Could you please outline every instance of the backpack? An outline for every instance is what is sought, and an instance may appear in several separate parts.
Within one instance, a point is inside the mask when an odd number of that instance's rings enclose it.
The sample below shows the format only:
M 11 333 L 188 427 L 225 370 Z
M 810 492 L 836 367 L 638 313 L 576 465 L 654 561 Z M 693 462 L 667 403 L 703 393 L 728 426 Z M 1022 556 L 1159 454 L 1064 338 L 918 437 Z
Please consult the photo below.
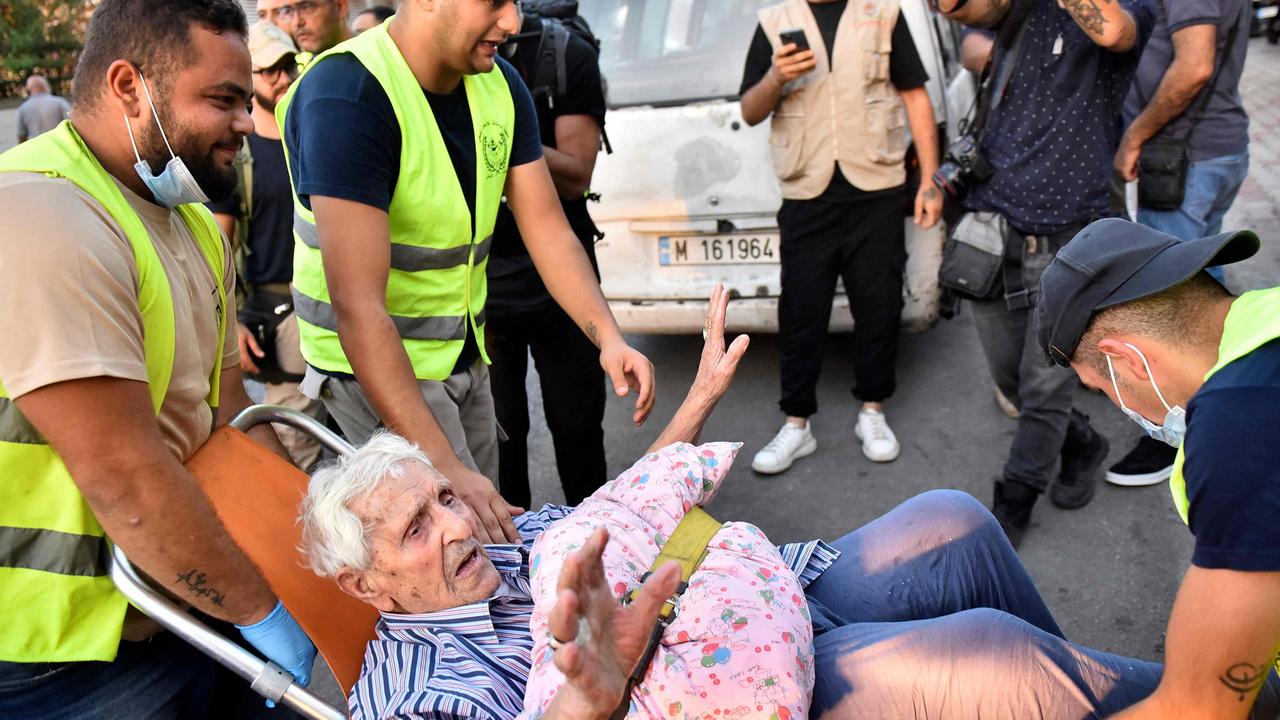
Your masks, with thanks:
M 534 18 L 540 21 L 541 30 L 520 34 L 520 38 L 537 36 L 537 46 L 535 66 L 530 78 L 530 91 L 534 98 L 545 97 L 550 105 L 554 106 L 555 98 L 564 96 L 568 91 L 565 58 L 570 35 L 576 36 L 592 47 L 598 60 L 601 43 L 579 12 L 579 3 L 575 0 L 526 0 L 522 5 L 525 16 Z M 607 153 L 613 153 L 607 136 L 602 129 L 602 141 Z M 603 89 L 607 99 L 607 83 L 602 76 Z

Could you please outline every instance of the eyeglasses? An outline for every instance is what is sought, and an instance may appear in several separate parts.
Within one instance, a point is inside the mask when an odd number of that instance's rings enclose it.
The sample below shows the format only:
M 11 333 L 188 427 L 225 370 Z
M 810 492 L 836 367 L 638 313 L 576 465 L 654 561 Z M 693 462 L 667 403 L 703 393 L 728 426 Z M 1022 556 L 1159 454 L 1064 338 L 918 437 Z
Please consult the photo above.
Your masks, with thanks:
M 312 16 L 323 4 L 328 6 L 329 2 L 317 2 L 313 0 L 300 0 L 299 2 L 283 5 L 269 10 L 259 9 L 258 14 L 259 18 L 273 23 L 279 20 L 290 21 L 296 16 Z
M 282 74 L 287 76 L 291 79 L 295 79 L 299 73 L 299 68 L 293 56 L 289 56 L 286 62 L 275 65 L 271 67 L 252 71 L 254 75 L 259 75 L 265 80 L 272 83 L 277 82 L 280 78 Z

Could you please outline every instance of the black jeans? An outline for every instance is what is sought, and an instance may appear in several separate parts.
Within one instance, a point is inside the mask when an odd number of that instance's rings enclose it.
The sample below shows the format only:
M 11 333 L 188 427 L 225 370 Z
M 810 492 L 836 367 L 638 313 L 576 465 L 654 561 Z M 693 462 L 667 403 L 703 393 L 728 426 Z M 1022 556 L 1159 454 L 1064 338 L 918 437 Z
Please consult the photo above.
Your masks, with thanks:
M 1029 301 L 1026 308 L 1010 311 L 1004 299 L 972 303 L 975 324 L 991 375 L 1000 391 L 1018 407 L 1020 415 L 1002 478 L 1019 482 L 1043 491 L 1052 480 L 1052 473 L 1068 436 L 1079 442 L 1087 440 L 1090 431 L 1086 418 L 1072 407 L 1077 380 L 1074 371 L 1050 363 L 1038 344 L 1035 308 L 1041 275 L 1058 250 L 1074 236 L 1075 229 L 1049 236 L 1035 236 L 1034 240 L 1011 228 L 1007 242 L 1019 243 L 1022 248 L 1022 274 Z
M 855 398 L 868 402 L 881 402 L 892 395 L 896 386 L 895 370 L 900 322 L 904 303 L 902 295 L 906 254 L 902 196 L 897 193 L 851 203 L 835 203 L 822 200 L 784 200 L 777 217 L 781 236 L 781 295 L 779 303 L 779 336 L 781 348 L 781 410 L 788 416 L 807 417 L 817 412 L 816 391 L 837 279 L 842 277 L 855 324 L 853 342 L 856 383 L 852 391 Z
M 491 360 L 491 383 L 498 422 L 508 437 L 499 444 L 499 485 L 502 496 L 510 503 L 527 508 L 532 504 L 528 470 L 527 439 L 530 426 L 526 388 L 528 358 L 531 352 L 540 381 L 547 424 L 552 436 L 557 466 L 567 505 L 576 505 L 605 483 L 607 471 L 602 424 L 605 407 L 605 379 L 597 350 L 580 329 L 553 301 L 524 310 L 487 313 L 486 347 Z

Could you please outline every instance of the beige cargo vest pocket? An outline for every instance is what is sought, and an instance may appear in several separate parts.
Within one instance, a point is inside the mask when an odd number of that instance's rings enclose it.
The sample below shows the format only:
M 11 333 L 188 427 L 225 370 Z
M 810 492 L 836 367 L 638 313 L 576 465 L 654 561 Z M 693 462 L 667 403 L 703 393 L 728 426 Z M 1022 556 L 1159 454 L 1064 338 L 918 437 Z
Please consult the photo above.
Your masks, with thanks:
M 896 95 L 889 97 L 875 97 L 869 96 L 865 98 L 868 146 L 871 160 L 877 164 L 896 165 L 904 161 L 906 149 L 904 114 L 900 100 Z
M 783 181 L 795 178 L 803 172 L 804 166 L 803 148 L 805 132 L 805 116 L 798 108 L 799 103 L 795 103 L 789 108 L 778 108 L 771 120 L 770 144 L 773 164 L 778 178 Z

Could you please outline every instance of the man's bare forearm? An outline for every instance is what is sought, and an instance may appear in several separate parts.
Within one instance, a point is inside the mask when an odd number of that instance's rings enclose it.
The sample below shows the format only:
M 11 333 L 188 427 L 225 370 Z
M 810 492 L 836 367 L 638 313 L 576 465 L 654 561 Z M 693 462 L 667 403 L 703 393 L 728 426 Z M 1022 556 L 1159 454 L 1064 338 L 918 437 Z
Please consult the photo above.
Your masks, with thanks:
M 567 199 L 581 198 L 589 187 L 594 163 L 588 166 L 579 158 L 551 147 L 543 146 L 543 154 L 556 189 L 560 196 Z
M 927 92 L 923 86 L 900 92 L 920 165 L 922 181 L 929 181 L 939 165 L 939 149 L 937 129 L 933 108 Z
M 345 308 L 335 304 L 340 342 L 359 382 L 360 387 L 384 426 L 418 445 L 439 470 L 446 472 L 461 462 L 422 395 L 413 368 L 394 323 L 380 304 L 371 303 L 361 308 Z
M 1207 63 L 1204 57 L 1175 59 L 1166 72 L 1150 102 L 1134 120 L 1128 131 L 1136 141 L 1145 142 L 1156 135 L 1171 121 L 1186 111 L 1193 101 L 1210 80 L 1214 63 L 1212 46 L 1209 46 Z
M 762 79 L 741 96 L 740 102 L 743 119 L 748 125 L 753 126 L 763 122 L 776 108 L 782 98 L 783 83 L 779 82 L 771 68 Z
M 107 536 L 127 553 L 132 561 L 160 585 L 214 617 L 247 625 L 263 618 L 275 605 L 276 599 L 255 568 L 225 532 L 196 481 L 169 450 L 156 422 L 144 382 L 107 378 L 92 378 L 60 383 L 35 390 L 15 400 L 21 410 L 58 453 Z M 74 415 L 78 422 L 65 421 Z
M 1115 0 L 1060 0 L 1059 4 L 1070 14 L 1073 19 L 1085 32 L 1094 43 L 1115 52 L 1122 53 L 1132 50 L 1137 42 L 1137 26 L 1132 16 Z

